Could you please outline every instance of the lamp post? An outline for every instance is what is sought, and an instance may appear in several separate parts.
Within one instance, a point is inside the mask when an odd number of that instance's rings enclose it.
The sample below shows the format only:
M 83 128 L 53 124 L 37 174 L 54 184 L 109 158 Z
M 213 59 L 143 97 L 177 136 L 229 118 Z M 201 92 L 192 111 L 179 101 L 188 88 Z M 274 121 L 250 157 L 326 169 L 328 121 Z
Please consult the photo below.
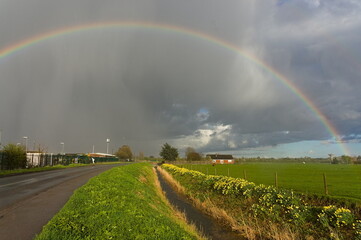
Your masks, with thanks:
M 108 154 L 109 150 L 109 147 L 110 139 L 106 139 L 107 145 L 107 149 L 106 153 Z
M 64 144 L 65 146 L 64 142 L 59 143 L 62 145 L 62 149 L 61 154 L 64 155 Z
M 25 136 L 23 138 L 25 141 L 25 151 L 27 154 L 27 148 L 28 138 L 29 137 Z

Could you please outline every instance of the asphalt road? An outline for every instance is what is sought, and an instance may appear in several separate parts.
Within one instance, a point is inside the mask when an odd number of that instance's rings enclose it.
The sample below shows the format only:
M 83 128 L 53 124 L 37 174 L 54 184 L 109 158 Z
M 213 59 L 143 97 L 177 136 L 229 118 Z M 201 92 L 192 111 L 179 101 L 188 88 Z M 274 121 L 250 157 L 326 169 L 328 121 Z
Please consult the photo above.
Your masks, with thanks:
M 100 165 L 72 168 L 20 175 L 8 177 L 0 178 L 0 239 L 8 240 L 17 239 L 25 240 L 29 239 L 33 239 L 36 234 L 40 232 L 43 226 L 59 211 L 76 189 L 83 185 L 92 177 L 120 164 L 112 165 Z

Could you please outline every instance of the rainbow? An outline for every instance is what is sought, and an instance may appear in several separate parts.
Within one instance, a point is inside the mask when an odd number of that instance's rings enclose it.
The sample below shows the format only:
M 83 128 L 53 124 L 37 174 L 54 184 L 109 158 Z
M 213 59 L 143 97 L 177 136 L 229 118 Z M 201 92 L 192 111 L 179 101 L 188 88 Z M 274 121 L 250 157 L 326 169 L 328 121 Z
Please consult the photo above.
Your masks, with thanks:
M 269 72 L 274 78 L 279 80 L 280 82 L 301 99 L 304 104 L 315 114 L 336 141 L 340 135 L 337 130 L 321 111 L 317 107 L 308 96 L 299 89 L 295 84 L 265 62 L 246 52 L 234 44 L 202 32 L 179 26 L 165 24 L 146 22 L 137 22 L 121 21 L 119 22 L 102 22 L 79 25 L 61 28 L 28 38 L 4 48 L 0 49 L 0 60 L 33 45 L 48 40 L 61 36 L 84 31 L 108 28 L 123 28 L 161 30 L 185 35 L 212 43 L 213 44 L 221 47 L 238 54 Z M 343 143 L 339 140 L 339 145 L 342 152 L 346 155 L 350 155 L 349 151 Z

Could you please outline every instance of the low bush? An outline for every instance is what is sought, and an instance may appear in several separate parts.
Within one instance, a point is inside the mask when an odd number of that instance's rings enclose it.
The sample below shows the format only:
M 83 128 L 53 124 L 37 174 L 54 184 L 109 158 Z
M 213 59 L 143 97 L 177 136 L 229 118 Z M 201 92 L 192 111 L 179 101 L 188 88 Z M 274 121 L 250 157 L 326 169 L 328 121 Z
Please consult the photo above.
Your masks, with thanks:
M 25 168 L 27 163 L 26 152 L 24 146 L 21 146 L 13 144 L 9 144 L 5 146 L 0 154 L 2 154 L 0 161 L 1 165 L 1 169 L 12 170 L 14 169 Z

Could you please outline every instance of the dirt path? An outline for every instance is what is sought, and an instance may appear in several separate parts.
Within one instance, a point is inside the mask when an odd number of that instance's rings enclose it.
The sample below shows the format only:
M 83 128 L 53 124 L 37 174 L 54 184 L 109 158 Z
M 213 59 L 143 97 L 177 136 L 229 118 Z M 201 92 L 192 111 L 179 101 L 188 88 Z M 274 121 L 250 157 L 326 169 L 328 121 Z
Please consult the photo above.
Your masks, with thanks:
M 34 238 L 36 234 L 40 233 L 43 227 L 64 205 L 75 190 L 86 183 L 91 178 L 113 167 L 111 164 L 105 167 L 95 168 L 93 170 L 79 176 L 67 180 L 37 194 L 22 200 L 0 211 L 0 239 L 9 240 L 29 240 Z
M 212 218 L 194 207 L 188 199 L 184 196 L 175 191 L 159 172 L 157 171 L 158 178 L 163 191 L 164 191 L 169 202 L 179 210 L 185 213 L 187 220 L 195 225 L 201 233 L 202 232 L 208 239 L 217 240 L 235 240 L 246 239 L 239 234 L 234 232 L 229 228 L 223 227 Z

